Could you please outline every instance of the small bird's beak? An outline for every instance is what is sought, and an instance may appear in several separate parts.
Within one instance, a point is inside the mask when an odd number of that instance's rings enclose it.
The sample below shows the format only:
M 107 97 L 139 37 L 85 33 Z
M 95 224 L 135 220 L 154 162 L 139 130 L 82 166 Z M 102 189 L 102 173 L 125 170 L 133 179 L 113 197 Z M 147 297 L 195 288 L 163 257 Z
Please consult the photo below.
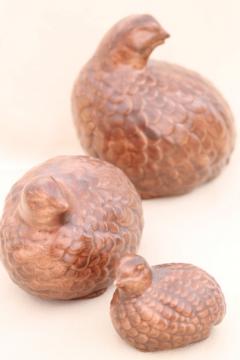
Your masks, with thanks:
M 170 35 L 168 32 L 166 32 L 161 26 L 160 31 L 160 37 L 162 41 L 164 41 L 171 36 Z
M 115 280 L 113 284 L 114 284 L 115 287 L 118 287 L 118 283 L 119 284 L 117 280 Z
M 122 284 L 120 280 L 115 280 L 114 282 L 114 286 L 117 288 L 121 288 L 122 286 Z
M 154 38 L 151 45 L 153 49 L 154 48 L 164 43 L 166 39 L 170 37 L 170 34 L 165 31 L 161 26 L 159 26 L 159 30 L 157 34 L 156 32 L 155 39 Z

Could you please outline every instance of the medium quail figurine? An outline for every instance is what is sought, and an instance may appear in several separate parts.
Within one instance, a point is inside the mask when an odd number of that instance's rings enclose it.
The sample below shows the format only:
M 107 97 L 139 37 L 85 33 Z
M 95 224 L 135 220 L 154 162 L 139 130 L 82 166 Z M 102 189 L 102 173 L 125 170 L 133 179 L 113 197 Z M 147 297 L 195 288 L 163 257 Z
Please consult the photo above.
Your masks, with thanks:
M 116 283 L 117 289 L 114 294 L 111 304 L 111 315 L 113 324 L 119 335 L 131 345 L 142 351 L 153 351 L 177 348 L 202 340 L 208 337 L 213 326 L 221 322 L 225 313 L 225 302 L 221 289 L 214 279 L 204 271 L 190 264 L 167 264 L 150 267 L 141 256 L 127 255 L 121 259 L 116 275 Z
M 32 169 L 13 186 L 6 200 L 5 208 L 0 226 L 0 242 L 3 261 L 11 277 L 18 285 L 32 294 L 49 299 L 62 299 L 87 298 L 97 296 L 104 292 L 114 279 L 116 264 L 121 256 L 131 251 L 136 251 L 143 227 L 141 200 L 134 187 L 121 170 L 101 160 L 83 156 L 60 156 L 52 159 Z
M 107 160 L 122 169 L 130 177 L 143 199 L 183 194 L 217 176 L 228 161 L 234 145 L 234 129 L 233 118 L 228 105 L 218 91 L 207 81 L 198 74 L 182 67 L 164 62 L 149 60 L 150 55 L 156 46 L 161 45 L 169 35 L 151 15 L 132 15 L 118 22 L 105 36 L 93 56 L 83 68 L 75 83 L 72 95 L 72 104 L 74 120 L 82 146 L 93 156 Z

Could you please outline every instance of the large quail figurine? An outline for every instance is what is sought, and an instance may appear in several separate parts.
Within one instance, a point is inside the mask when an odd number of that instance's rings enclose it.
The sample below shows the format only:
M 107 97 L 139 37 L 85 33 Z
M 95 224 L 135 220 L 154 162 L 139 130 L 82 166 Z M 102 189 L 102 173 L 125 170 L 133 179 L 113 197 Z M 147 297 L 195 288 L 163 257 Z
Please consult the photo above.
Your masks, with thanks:
M 134 15 L 126 18 L 117 23 L 105 36 L 94 55 L 84 67 L 75 83 L 72 96 L 72 105 L 75 124 L 82 145 L 90 155 L 107 160 L 121 168 L 130 178 L 143 198 L 177 195 L 185 193 L 217 176 L 228 161 L 234 145 L 234 135 L 233 118 L 229 107 L 219 92 L 207 81 L 198 74 L 182 67 L 164 62 L 148 60 L 150 55 L 156 46 L 162 44 L 169 35 L 151 15 Z
M 116 276 L 116 283 L 117 289 L 114 294 L 111 304 L 111 315 L 114 327 L 122 338 L 138 349 L 144 351 L 151 351 L 171 349 L 187 345 L 204 339 L 208 337 L 213 326 L 218 324 L 222 319 L 225 313 L 225 302 L 221 289 L 214 279 L 204 271 L 192 265 L 186 264 L 167 264 L 150 267 L 141 256 L 128 255 L 121 259 Z
M 35 295 L 50 299 L 67 299 L 93 297 L 99 295 L 104 292 L 114 279 L 116 264 L 123 255 L 130 251 L 136 251 L 140 239 L 142 228 L 142 213 L 141 200 L 134 187 L 120 169 L 101 160 L 83 156 L 62 156 L 50 160 L 32 169 L 15 184 L 7 197 L 2 220 L 0 224 L 0 242 L 2 259 L 12 279 L 22 288 Z

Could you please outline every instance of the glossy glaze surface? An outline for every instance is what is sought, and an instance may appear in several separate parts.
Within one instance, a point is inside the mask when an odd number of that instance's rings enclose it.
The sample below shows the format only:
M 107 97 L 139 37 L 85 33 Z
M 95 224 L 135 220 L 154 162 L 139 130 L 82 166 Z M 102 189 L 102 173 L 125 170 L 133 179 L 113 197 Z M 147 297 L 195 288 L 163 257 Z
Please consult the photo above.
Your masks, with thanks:
M 225 313 L 225 300 L 219 285 L 210 275 L 196 266 L 178 263 L 159 265 L 150 267 L 144 259 L 139 256 L 129 255 L 121 259 L 116 278 L 116 288 L 111 304 L 111 315 L 114 327 L 121 337 L 131 345 L 142 351 L 152 351 L 172 349 L 200 341 L 208 337 L 213 326 L 219 324 Z
M 75 83 L 72 96 L 72 104 L 74 120 L 82 146 L 93 156 L 107 160 L 122 169 L 130 178 L 143 198 L 150 198 L 183 194 L 217 176 L 228 161 L 234 145 L 234 131 L 233 118 L 228 105 L 215 87 L 197 73 L 179 66 L 159 61 L 149 60 L 149 56 L 155 47 L 163 43 L 169 35 L 151 15 L 136 15 L 123 19 L 108 32 L 92 57 L 82 70 Z
M 0 227 L 1 257 L 12 279 L 22 288 L 35 295 L 50 299 L 68 299 L 88 297 L 93 297 L 101 294 L 112 283 L 115 273 L 116 261 L 127 252 L 136 250 L 140 240 L 143 225 L 141 201 L 133 185 L 121 170 L 103 161 L 84 156 L 64 156 L 54 158 L 32 169 L 15 184 L 7 197 Z

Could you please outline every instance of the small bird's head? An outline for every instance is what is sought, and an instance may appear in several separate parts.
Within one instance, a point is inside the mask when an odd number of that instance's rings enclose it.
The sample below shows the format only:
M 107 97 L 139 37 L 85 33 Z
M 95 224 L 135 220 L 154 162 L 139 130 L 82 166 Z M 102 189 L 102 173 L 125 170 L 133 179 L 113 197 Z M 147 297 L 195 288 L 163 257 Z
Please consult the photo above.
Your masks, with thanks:
M 34 226 L 39 229 L 50 230 L 58 228 L 62 223 L 63 217 L 69 209 L 69 205 L 66 196 L 60 183 L 53 176 L 39 176 L 34 178 L 24 186 L 22 190 L 18 209 L 21 218 L 28 224 Z
M 150 267 L 147 263 L 143 257 L 136 255 L 127 255 L 121 259 L 118 267 L 116 272 L 116 276 L 115 285 L 120 291 L 124 292 L 126 296 L 133 297 L 141 295 L 150 285 L 152 281 L 152 272 Z
M 119 21 L 106 35 L 100 45 L 97 52 L 107 63 L 111 62 L 111 65 L 122 64 L 129 64 L 136 68 L 141 68 L 145 65 L 148 58 L 151 53 L 156 46 L 162 44 L 169 35 L 161 26 L 153 16 L 149 15 L 133 15 Z

